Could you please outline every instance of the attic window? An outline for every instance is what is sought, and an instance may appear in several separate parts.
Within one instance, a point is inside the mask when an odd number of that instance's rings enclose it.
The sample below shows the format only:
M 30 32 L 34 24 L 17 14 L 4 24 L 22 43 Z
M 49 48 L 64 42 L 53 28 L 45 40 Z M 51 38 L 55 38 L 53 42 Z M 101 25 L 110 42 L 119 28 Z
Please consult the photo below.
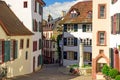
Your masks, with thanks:
M 76 10 L 73 10 L 70 12 L 71 18 L 76 18 L 79 14 Z
M 88 11 L 88 16 L 86 17 L 91 18 L 92 18 L 92 11 Z

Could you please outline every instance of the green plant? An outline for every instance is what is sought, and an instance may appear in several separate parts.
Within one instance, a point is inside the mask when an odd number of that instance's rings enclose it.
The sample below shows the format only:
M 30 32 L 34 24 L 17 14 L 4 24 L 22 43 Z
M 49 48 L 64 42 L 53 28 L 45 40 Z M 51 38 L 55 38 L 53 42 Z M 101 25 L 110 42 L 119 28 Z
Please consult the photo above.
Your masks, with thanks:
M 115 78 L 117 76 L 118 72 L 118 70 L 116 69 L 112 69 L 109 71 L 109 75 L 111 78 Z
M 120 80 L 120 75 L 117 75 L 115 78 L 115 80 Z
M 102 73 L 107 76 L 109 75 L 109 72 L 111 68 L 108 66 L 106 65 L 108 64 L 105 64 L 102 69 Z

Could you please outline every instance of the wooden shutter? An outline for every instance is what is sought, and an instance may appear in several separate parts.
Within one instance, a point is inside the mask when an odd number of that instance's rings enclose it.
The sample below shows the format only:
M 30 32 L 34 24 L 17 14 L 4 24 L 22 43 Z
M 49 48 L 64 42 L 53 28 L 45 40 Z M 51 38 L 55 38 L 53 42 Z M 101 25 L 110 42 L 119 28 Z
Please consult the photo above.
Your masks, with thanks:
M 74 60 L 77 60 L 77 52 L 74 52 Z
M 14 46 L 15 44 L 14 48 L 15 46 L 15 52 L 14 50 L 15 54 L 14 52 L 14 58 L 15 60 L 18 56 L 18 41 L 14 41 Z
M 64 42 L 65 47 L 67 44 L 67 38 L 64 38 L 63 40 Z
M 3 63 L 4 61 L 4 41 L 0 41 L 0 63 Z
M 78 30 L 78 24 L 74 24 L 74 32 L 77 32 Z
M 10 41 L 5 41 L 5 45 L 4 49 L 5 47 L 4 56 L 4 62 L 10 61 Z
M 114 66 L 114 53 L 112 48 L 109 48 L 109 53 L 110 65 L 113 69 Z
M 74 38 L 74 46 L 77 46 L 77 38 Z
M 64 24 L 64 32 L 67 32 L 67 24 Z
M 33 26 L 33 31 L 35 31 L 34 26 L 35 28 L 35 20 L 34 19 L 32 20 Z

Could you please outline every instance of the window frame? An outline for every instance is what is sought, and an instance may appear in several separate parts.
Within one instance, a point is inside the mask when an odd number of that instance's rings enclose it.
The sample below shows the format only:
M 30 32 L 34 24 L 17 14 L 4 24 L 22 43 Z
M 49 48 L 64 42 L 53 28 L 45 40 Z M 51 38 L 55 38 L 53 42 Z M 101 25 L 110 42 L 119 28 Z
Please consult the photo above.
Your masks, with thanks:
M 30 40 L 28 38 L 27 41 L 26 47 L 29 48 L 30 42 Z
M 26 1 L 23 2 L 23 7 L 26 8 L 28 7 L 28 2 Z
M 106 4 L 98 4 L 98 19 L 106 19 Z M 103 16 L 101 16 L 101 14 L 101 10 L 100 10 L 103 5 L 105 9 L 104 8 L 104 13 L 102 13 L 103 14 L 105 15 Z
M 106 35 L 106 31 L 98 31 L 97 34 L 97 45 L 100 46 L 106 46 L 106 40 L 107 42 L 106 38 L 107 40 Z M 100 42 L 100 33 L 104 33 L 104 37 L 103 40 L 104 38 L 104 43 L 102 45 Z M 101 39 L 102 39 L 102 38 L 101 37 Z
M 24 47 L 24 39 L 20 39 L 20 49 L 23 49 Z

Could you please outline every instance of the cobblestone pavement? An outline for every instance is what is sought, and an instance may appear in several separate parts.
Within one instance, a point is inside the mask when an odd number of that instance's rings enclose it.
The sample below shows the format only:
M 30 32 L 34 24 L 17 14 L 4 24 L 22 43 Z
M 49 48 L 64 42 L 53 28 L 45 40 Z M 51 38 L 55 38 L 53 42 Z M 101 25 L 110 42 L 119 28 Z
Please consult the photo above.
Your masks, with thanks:
M 34 73 L 33 73 L 26 75 L 15 77 L 11 79 L 6 79 L 9 80 L 92 80 L 91 76 L 90 75 L 88 76 L 79 76 L 67 74 L 69 72 L 65 69 L 67 68 L 61 67 L 60 67 L 56 64 L 50 64 L 48 65 L 44 65 L 42 69 L 41 70 Z

